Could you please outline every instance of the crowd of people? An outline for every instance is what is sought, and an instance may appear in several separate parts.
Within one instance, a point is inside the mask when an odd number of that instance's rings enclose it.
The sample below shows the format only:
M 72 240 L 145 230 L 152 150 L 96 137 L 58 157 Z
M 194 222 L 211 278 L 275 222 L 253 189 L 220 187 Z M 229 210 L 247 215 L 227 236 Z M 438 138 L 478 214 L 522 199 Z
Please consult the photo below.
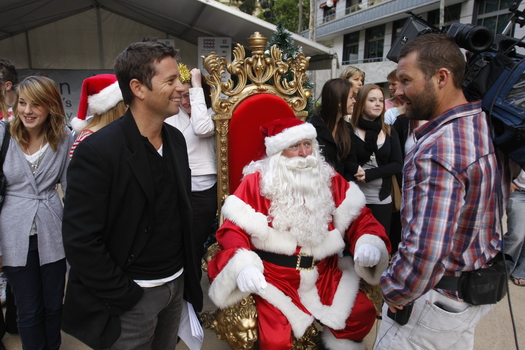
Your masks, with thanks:
M 378 318 L 382 318 L 374 349 L 474 349 L 474 328 L 495 302 L 492 290 L 472 297 L 477 284 L 458 285 L 459 277 L 497 265 L 501 249 L 511 257 L 506 263 L 510 278 L 517 286 L 525 286 L 525 233 L 522 214 L 525 189 L 525 172 L 506 180 L 480 101 L 467 101 L 461 90 L 466 58 L 452 39 L 440 34 L 428 34 L 416 38 L 402 47 L 397 68 L 388 75 L 389 98 L 378 84 L 365 84 L 365 73 L 354 66 L 324 84 L 316 112 L 305 122 L 292 117 L 275 119 L 261 126 L 265 155 L 245 166 L 242 181 L 220 208 L 224 221 L 217 227 L 217 177 L 215 129 L 209 88 L 201 71 L 178 62 L 176 49 L 150 38 L 130 45 L 115 59 L 114 74 L 100 74 L 84 79 L 77 116 L 68 124 L 56 82 L 39 74 L 19 80 L 12 62 L 0 58 L 0 138 L 11 135 L 3 170 L 8 182 L 0 218 L 1 283 L 7 304 L 6 315 L 0 314 L 0 335 L 18 332 L 24 349 L 60 349 L 62 330 L 95 349 L 175 349 L 183 310 L 202 311 L 201 264 L 206 242 L 215 235 L 220 249 L 208 262 L 209 296 L 217 306 L 224 309 L 252 294 L 256 302 L 259 349 L 291 349 L 295 338 L 301 338 L 316 319 L 323 326 L 322 339 L 325 348 L 364 350 L 364 339 Z M 380 287 L 384 302 L 380 313 L 361 288 L 363 282 Z M 499 219 L 506 208 L 509 232 L 503 233 Z M 395 189 L 401 192 L 401 204 L 396 203 Z

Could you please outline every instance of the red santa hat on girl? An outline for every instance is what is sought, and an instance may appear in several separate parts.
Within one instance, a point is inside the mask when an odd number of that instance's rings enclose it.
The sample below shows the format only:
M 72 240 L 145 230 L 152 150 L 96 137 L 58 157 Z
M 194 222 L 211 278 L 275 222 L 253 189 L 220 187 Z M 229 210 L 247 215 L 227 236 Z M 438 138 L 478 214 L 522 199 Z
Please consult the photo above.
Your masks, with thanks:
M 261 126 L 260 129 L 264 137 L 267 156 L 272 156 L 279 152 L 280 152 L 302 140 L 309 139 L 316 139 L 317 134 L 313 125 L 309 123 L 306 123 L 299 119 L 290 117 L 290 118 L 276 119 Z
M 79 104 L 78 115 L 71 120 L 71 125 L 74 131 L 79 132 L 83 130 L 87 124 L 86 118 L 88 114 L 88 110 L 93 114 L 103 114 L 117 105 L 117 103 L 123 100 L 122 94 L 118 84 L 116 76 L 113 74 L 100 74 L 87 78 L 83 81 Z

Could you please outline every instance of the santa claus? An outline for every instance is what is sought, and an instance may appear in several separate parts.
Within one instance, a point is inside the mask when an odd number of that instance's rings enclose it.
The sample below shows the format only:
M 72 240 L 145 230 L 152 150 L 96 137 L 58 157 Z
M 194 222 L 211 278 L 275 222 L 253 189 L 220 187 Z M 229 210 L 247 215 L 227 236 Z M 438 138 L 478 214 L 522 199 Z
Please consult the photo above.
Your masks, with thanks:
M 374 323 L 376 312 L 372 303 L 359 288 L 360 277 L 372 284 L 377 284 L 388 263 L 390 244 L 383 228 L 365 205 L 365 197 L 356 184 L 347 182 L 326 163 L 320 153 L 314 126 L 294 118 L 275 120 L 261 127 L 265 139 L 266 157 L 245 167 L 243 180 L 234 194 L 227 198 L 222 209 L 225 220 L 216 236 L 221 249 L 209 263 L 208 271 L 211 282 L 209 294 L 213 302 L 220 308 L 228 307 L 250 294 L 254 294 L 258 313 L 259 345 L 260 350 L 292 349 L 292 334 L 299 339 L 316 318 L 325 328 L 321 339 L 327 349 L 365 349 L 364 340 Z

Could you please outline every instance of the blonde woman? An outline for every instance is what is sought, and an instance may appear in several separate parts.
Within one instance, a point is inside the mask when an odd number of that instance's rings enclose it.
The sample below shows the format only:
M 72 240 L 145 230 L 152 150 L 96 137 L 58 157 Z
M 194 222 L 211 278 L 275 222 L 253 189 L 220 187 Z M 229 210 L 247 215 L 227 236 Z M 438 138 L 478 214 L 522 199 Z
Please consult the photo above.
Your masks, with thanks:
M 56 187 L 59 183 L 66 190 L 66 171 L 68 163 L 68 152 L 73 140 L 71 134 L 68 130 L 61 96 L 54 81 L 46 77 L 38 76 L 29 76 L 18 87 L 19 94 L 14 110 L 15 118 L 12 122 L 10 131 L 12 136 L 3 167 L 7 180 L 6 196 L 0 217 L 0 247 L 5 275 L 12 287 L 18 309 L 18 326 L 23 348 L 27 350 L 36 349 L 59 349 L 61 341 L 60 329 L 65 280 L 66 264 L 61 232 L 62 218 L 62 204 Z M 6 130 L 1 130 L 3 136 Z
M 356 67 L 352 66 L 348 66 L 341 74 L 339 78 L 349 80 L 356 89 L 356 91 L 360 91 L 358 90 L 363 86 L 365 78 L 365 72 Z

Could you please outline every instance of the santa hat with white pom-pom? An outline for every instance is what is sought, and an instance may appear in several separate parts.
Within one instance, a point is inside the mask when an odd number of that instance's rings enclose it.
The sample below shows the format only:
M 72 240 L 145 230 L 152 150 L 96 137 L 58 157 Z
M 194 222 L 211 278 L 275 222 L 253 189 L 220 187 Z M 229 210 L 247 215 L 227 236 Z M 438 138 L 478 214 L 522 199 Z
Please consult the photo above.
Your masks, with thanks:
M 80 97 L 78 113 L 71 121 L 71 125 L 74 131 L 79 132 L 83 130 L 87 124 L 86 118 L 88 114 L 88 110 L 92 114 L 96 114 L 100 115 L 105 113 L 112 108 L 116 106 L 119 102 L 123 100 L 122 94 L 118 84 L 116 76 L 113 74 L 100 74 L 85 79 L 82 85 L 82 89 Z

